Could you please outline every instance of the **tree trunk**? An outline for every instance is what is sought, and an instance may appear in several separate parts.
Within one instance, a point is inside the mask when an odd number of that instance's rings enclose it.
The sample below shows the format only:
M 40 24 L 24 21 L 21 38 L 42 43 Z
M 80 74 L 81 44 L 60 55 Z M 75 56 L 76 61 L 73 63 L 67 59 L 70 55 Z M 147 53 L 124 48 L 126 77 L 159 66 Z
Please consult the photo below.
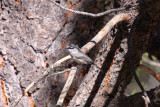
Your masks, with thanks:
M 75 44 L 81 47 L 91 40 L 112 17 L 120 13 L 130 12 L 134 13 L 138 8 L 131 8 L 124 11 L 120 11 L 103 16 L 105 17 L 96 18 L 74 14 L 65 10 L 61 9 L 53 4 L 51 0 L 0 0 L 0 63 L 0 82 L 1 86 L 0 91 L 0 106 L 13 107 L 11 105 L 29 84 L 40 76 L 43 72 L 46 69 L 55 62 L 68 54 L 65 48 L 68 45 Z M 89 52 L 89 56 L 94 60 L 95 65 L 89 65 L 85 66 L 81 65 L 78 67 L 78 71 L 66 98 L 63 105 L 72 107 L 77 106 L 93 106 L 97 107 L 106 106 L 111 106 L 114 104 L 120 104 L 118 98 L 122 98 L 125 89 L 131 79 L 132 75 L 130 71 L 128 55 L 128 46 L 127 42 L 130 29 L 135 20 L 136 24 L 132 36 L 131 46 L 132 44 L 132 57 L 135 69 L 139 64 L 142 55 L 144 51 L 152 52 L 151 54 L 157 53 L 156 48 L 154 52 L 151 50 L 154 45 L 153 39 L 158 31 L 160 17 L 158 12 L 160 11 L 160 2 L 157 0 L 148 0 L 146 1 L 140 0 L 139 15 L 127 22 L 122 22 L 113 28 L 109 34 Z M 18 107 L 47 107 L 52 107 L 56 106 L 56 102 L 68 76 L 69 72 L 66 73 L 52 76 L 42 80 L 39 84 L 34 87 L 25 95 L 17 106 Z M 123 2 L 118 0 L 60 0 L 59 3 L 64 6 L 69 8 L 93 13 L 97 13 L 114 8 L 122 7 L 131 1 L 135 4 L 136 0 L 123 0 Z M 61 71 L 70 67 L 73 66 L 73 60 L 68 60 L 59 67 L 53 71 Z M 142 102 L 138 103 L 136 106 L 144 105 L 143 99 Z M 152 104 L 156 106 L 154 99 L 151 99 Z M 160 55 L 156 54 L 158 58 Z M 155 94 L 159 94 L 159 92 Z

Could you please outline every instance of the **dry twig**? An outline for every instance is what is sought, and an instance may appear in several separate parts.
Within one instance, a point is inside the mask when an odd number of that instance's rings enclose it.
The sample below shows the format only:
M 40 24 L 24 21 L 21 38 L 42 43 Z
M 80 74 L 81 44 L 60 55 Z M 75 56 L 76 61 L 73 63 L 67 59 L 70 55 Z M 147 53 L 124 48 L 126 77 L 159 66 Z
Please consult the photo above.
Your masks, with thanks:
M 130 6 L 126 7 L 128 6 L 119 8 L 109 10 L 101 13 L 95 14 L 86 12 L 73 10 L 68 8 L 66 8 L 63 6 L 59 4 L 54 1 L 52 1 L 53 3 L 54 4 L 62 9 L 67 10 L 65 11 L 69 11 L 76 14 L 88 16 L 95 17 L 101 17 L 105 15 L 110 13 L 120 11 L 125 10 Z M 138 5 L 138 3 L 136 4 L 131 4 L 130 7 L 134 7 Z
M 148 103 L 146 98 L 144 97 L 146 96 L 142 96 L 142 98 L 143 98 L 145 103 L 145 107 L 148 107 Z
M 77 69 L 72 69 L 70 72 L 70 73 L 66 82 L 65 86 L 64 86 L 62 91 L 57 102 L 57 106 L 62 106 L 64 99 L 69 89 L 76 74 Z
M 139 68 L 144 70 L 145 71 L 146 71 L 150 74 L 156 79 L 160 82 L 160 74 L 159 73 L 155 73 L 155 71 L 154 71 L 148 67 L 144 65 L 140 64 Z
M 152 66 L 160 67 L 160 63 L 153 61 L 145 59 L 147 58 L 142 57 L 142 60 L 143 62 Z

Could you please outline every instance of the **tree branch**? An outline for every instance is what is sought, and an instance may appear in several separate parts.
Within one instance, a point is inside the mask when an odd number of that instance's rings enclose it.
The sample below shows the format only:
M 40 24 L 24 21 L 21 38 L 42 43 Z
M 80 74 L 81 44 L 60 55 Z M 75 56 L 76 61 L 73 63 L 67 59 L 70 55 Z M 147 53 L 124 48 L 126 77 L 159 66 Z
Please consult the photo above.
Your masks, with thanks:
M 88 16 L 95 17 L 100 17 L 110 13 L 120 11 L 125 10 L 130 6 L 126 7 L 128 6 L 119 8 L 108 10 L 104 12 L 96 14 L 86 12 L 78 11 L 66 8 L 63 6 L 59 4 L 52 0 L 53 4 L 54 4 L 62 9 L 64 9 L 64 10 L 72 12 L 76 14 Z M 136 4 L 131 4 L 130 7 L 134 7 L 138 5 L 138 3 Z
M 154 71 L 148 67 L 144 65 L 140 64 L 139 68 L 144 70 L 150 74 L 156 79 L 160 82 L 160 74 L 159 73 L 155 73 L 155 71 Z
M 160 67 L 160 63 L 153 61 L 145 59 L 147 58 L 142 57 L 142 60 L 143 62 L 152 66 Z

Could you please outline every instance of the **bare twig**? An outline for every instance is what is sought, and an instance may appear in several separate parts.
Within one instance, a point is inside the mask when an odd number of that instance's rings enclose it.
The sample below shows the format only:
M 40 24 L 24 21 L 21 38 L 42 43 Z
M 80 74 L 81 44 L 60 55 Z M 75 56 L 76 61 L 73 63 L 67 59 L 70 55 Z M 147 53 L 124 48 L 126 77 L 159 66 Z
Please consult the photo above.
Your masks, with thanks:
M 121 11 L 126 9 L 128 7 L 123 7 L 109 10 L 101 13 L 96 14 L 85 12 L 73 10 L 65 7 L 59 4 L 52 0 L 52 1 L 54 4 L 62 9 L 64 9 L 64 10 L 72 12 L 76 14 L 88 16 L 95 17 L 100 17 L 113 12 Z M 132 7 L 139 5 L 137 4 L 139 3 L 130 5 Z
M 105 37 L 116 24 L 120 22 L 125 20 L 129 20 L 131 17 L 129 13 L 122 13 L 120 14 L 119 14 L 113 17 L 104 27 L 104 29 L 103 27 L 99 33 L 98 31 L 98 34 L 89 42 L 80 49 L 85 53 L 86 53 L 92 48 L 100 41 Z
M 150 74 L 156 79 L 160 82 L 160 74 L 156 73 L 154 72 L 156 71 L 154 71 L 148 67 L 144 65 L 140 64 L 139 68 L 144 70 L 148 72 Z
M 145 96 L 142 96 L 143 100 L 144 98 L 145 107 L 148 107 L 148 104 L 146 99 Z
M 146 98 L 144 97 L 146 96 L 142 96 L 142 98 L 143 98 L 145 103 L 145 107 L 148 107 L 148 103 Z
M 160 67 L 160 63 L 153 61 L 145 59 L 147 58 L 142 57 L 142 60 L 143 62 L 152 66 Z
M 66 69 L 62 71 L 54 73 L 46 77 L 49 77 L 60 74 L 71 71 L 72 70 L 74 70 L 74 67 L 70 68 L 72 69 Z
M 15 107 L 20 101 L 25 94 L 35 85 L 49 74 L 49 72 L 48 71 L 44 71 L 43 75 L 40 76 L 37 80 L 33 82 L 28 86 L 27 87 L 23 93 L 23 94 L 19 96 L 17 100 L 12 104 L 12 107 Z
M 51 67 L 53 70 L 56 66 L 57 67 L 62 63 L 71 58 L 71 56 L 69 55 L 61 59 L 54 63 Z
M 62 106 L 64 99 L 69 89 L 76 74 L 77 69 L 72 69 L 70 72 L 70 73 L 66 82 L 65 86 L 64 86 L 62 91 L 57 102 L 57 106 Z

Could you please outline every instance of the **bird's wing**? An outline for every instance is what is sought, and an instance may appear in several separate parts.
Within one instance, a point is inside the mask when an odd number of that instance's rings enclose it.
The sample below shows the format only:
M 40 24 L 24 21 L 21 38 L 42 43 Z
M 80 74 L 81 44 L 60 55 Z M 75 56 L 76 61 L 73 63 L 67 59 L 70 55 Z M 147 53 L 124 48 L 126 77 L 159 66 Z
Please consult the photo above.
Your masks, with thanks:
M 82 52 L 74 57 L 78 58 L 76 59 L 83 59 L 87 61 L 88 62 L 93 63 L 93 60 L 88 56 Z

